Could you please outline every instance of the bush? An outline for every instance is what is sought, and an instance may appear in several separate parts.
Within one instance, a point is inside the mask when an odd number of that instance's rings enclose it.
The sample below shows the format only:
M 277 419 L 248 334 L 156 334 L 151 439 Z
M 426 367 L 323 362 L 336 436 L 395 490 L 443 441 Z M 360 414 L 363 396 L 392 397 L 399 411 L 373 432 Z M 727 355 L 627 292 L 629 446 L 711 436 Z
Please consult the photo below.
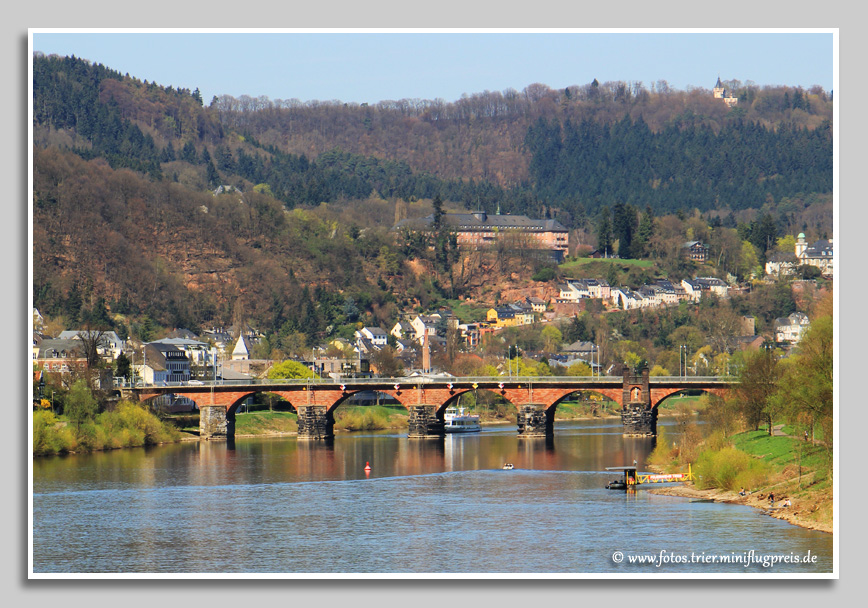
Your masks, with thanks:
M 41 411 L 33 413 L 33 454 L 38 455 L 57 454 L 71 452 L 79 446 L 74 434 L 64 423 L 60 422 L 51 411 Z
M 545 282 L 550 281 L 554 279 L 556 275 L 556 270 L 551 267 L 542 267 L 533 274 L 531 278 L 534 281 L 538 281 Z
M 170 441 L 177 441 L 180 437 L 180 432 L 172 426 L 163 423 L 153 414 L 141 405 L 129 402 L 120 402 L 113 412 L 105 412 L 99 416 L 99 423 L 105 428 L 109 435 L 116 436 L 122 447 L 149 445 Z
M 33 455 L 60 454 L 78 450 L 85 451 L 130 447 L 136 447 L 180 440 L 180 432 L 169 425 L 164 424 L 153 414 L 140 404 L 126 402 L 120 402 L 114 411 L 101 413 L 95 421 L 85 419 L 81 420 L 75 433 L 64 421 L 57 419 L 53 413 L 46 411 L 35 412 L 33 419 Z
M 752 488 L 763 484 L 768 477 L 768 468 L 765 464 L 745 453 L 731 446 L 726 446 L 719 450 L 706 450 L 701 452 L 693 468 L 695 483 L 700 489 L 713 488 L 720 488 L 730 490 L 735 490 L 741 487 Z

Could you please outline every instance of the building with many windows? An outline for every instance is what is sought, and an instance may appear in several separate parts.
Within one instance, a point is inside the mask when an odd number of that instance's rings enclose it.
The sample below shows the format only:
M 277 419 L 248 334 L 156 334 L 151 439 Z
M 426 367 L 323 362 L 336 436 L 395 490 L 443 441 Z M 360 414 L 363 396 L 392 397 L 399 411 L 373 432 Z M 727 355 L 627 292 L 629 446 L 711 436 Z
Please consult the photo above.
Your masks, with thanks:
M 490 215 L 484 212 L 443 214 L 443 223 L 457 236 L 457 243 L 460 248 L 477 250 L 489 248 L 507 239 L 516 248 L 546 251 L 559 262 L 563 261 L 569 250 L 569 230 L 556 220 L 550 219 L 533 219 L 523 215 Z M 433 214 L 423 218 L 404 219 L 395 225 L 394 230 L 430 231 L 434 218 Z
M 834 269 L 833 241 L 823 239 L 810 244 L 807 241 L 804 233 L 800 233 L 797 238 L 795 249 L 795 254 L 798 259 L 800 265 L 810 265 L 816 267 L 821 271 L 823 275 L 832 276 Z

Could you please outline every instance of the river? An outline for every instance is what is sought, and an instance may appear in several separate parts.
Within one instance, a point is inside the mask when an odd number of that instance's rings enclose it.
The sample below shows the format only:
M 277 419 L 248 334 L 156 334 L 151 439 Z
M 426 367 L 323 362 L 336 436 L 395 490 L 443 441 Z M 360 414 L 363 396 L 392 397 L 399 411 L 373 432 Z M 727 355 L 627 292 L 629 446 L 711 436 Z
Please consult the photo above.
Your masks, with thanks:
M 435 440 L 407 440 L 406 433 L 384 432 L 339 434 L 332 443 L 300 442 L 295 438 L 239 438 L 232 442 L 191 442 L 148 448 L 33 459 L 33 573 L 537 573 L 541 574 L 832 573 L 833 535 L 804 529 L 767 516 L 750 507 L 654 495 L 642 489 L 630 493 L 606 490 L 606 467 L 644 461 L 653 448 L 653 439 L 623 438 L 618 420 L 556 422 L 554 439 L 519 440 L 514 424 L 487 426 L 481 433 Z M 753 549 L 755 556 L 816 556 L 811 564 L 709 563 L 721 559 L 745 559 Z M 628 563 L 642 555 L 662 554 L 670 560 L 660 565 Z M 501 470 L 506 461 L 515 465 L 513 471 Z M 706 562 L 677 563 L 680 558 Z

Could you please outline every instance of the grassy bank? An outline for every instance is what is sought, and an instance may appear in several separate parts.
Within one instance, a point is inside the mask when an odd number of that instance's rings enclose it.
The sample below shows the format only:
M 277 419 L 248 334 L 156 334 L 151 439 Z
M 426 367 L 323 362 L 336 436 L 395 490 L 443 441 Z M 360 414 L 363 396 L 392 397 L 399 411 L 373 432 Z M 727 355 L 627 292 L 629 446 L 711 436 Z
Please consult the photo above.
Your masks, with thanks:
M 235 420 L 235 435 L 270 435 L 293 434 L 297 433 L 297 414 L 293 412 L 273 411 L 262 410 L 243 413 L 236 413 Z
M 33 413 L 33 455 L 48 455 L 145 446 L 180 441 L 182 433 L 172 425 L 161 421 L 144 406 L 128 402 L 121 402 L 111 411 L 100 413 L 92 419 L 78 424 L 71 423 L 65 416 L 58 416 L 49 411 L 38 411 Z
M 598 418 L 620 417 L 620 412 L 617 405 L 613 402 L 607 402 L 604 406 L 599 403 L 594 403 L 582 401 L 575 402 L 563 402 L 558 404 L 555 414 L 555 420 L 580 420 Z
M 663 472 L 686 472 L 688 461 L 692 464 L 693 482 L 687 485 L 687 495 L 674 488 L 660 493 L 692 496 L 691 491 L 704 491 L 712 499 L 751 505 L 765 509 L 773 516 L 805 527 L 831 532 L 833 521 L 833 488 L 831 472 L 831 455 L 826 447 L 789 436 L 770 436 L 766 430 L 740 432 L 727 438 L 718 432 L 709 436 L 695 450 L 684 452 L 663 434 L 658 439 L 657 446 L 648 459 L 648 464 Z M 793 504 L 789 507 L 781 506 L 787 498 Z M 769 497 L 773 492 L 775 499 L 774 506 Z M 744 488 L 745 496 L 739 493 Z
M 357 431 L 399 429 L 408 429 L 409 413 L 403 406 L 391 406 L 374 405 L 370 406 L 340 406 L 335 411 L 335 431 Z

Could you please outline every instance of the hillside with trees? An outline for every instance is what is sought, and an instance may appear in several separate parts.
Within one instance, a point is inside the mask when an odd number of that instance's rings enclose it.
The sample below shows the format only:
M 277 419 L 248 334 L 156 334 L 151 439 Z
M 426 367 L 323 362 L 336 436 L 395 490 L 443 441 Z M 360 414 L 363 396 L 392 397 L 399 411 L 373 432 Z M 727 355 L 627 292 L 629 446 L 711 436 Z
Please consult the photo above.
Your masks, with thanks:
M 522 90 L 471 94 L 455 102 L 416 100 L 386 101 L 374 105 L 220 96 L 206 105 L 199 92 L 145 81 L 75 57 L 47 57 L 34 55 L 33 134 L 34 306 L 67 324 L 100 323 L 143 338 L 154 327 L 202 327 L 248 321 L 269 334 L 268 347 L 296 351 L 329 336 L 347 335 L 357 322 L 386 325 L 401 312 L 463 298 L 491 303 L 541 270 L 539 262 L 507 247 L 484 253 L 459 252 L 444 234 L 431 241 L 389 231 L 398 220 L 432 214 L 439 200 L 445 210 L 479 209 L 557 219 L 571 230 L 576 255 L 602 244 L 626 257 L 655 260 L 659 274 L 680 274 L 674 247 L 694 237 L 710 244 L 714 272 L 748 277 L 779 246 L 778 239 L 804 230 L 812 239 L 831 235 L 831 95 L 819 88 L 765 87 L 729 82 L 740 103 L 732 110 L 705 90 L 675 91 L 661 81 L 647 89 L 639 83 L 593 83 L 556 90 L 535 83 Z M 545 277 L 558 278 L 560 270 L 550 269 Z

